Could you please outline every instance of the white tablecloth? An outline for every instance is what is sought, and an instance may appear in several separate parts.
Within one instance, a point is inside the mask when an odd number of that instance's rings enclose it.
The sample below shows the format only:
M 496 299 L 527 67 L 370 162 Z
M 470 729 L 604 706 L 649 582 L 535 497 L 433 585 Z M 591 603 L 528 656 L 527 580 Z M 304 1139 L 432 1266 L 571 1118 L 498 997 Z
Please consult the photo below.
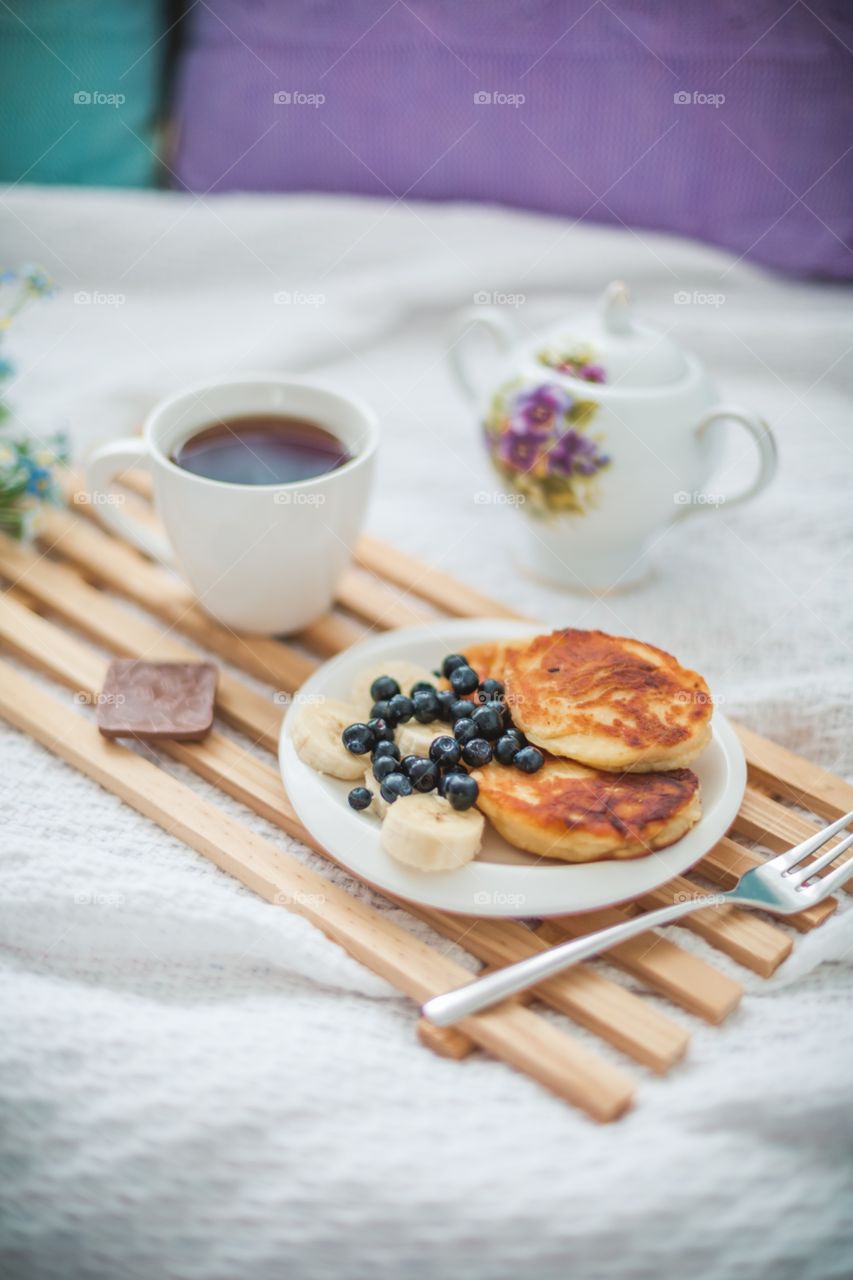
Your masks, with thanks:
M 602 1129 L 503 1065 L 478 1055 L 459 1065 L 434 1058 L 414 1038 L 415 1009 L 299 918 L 266 904 L 26 738 L 1 725 L 2 743 L 2 1176 L 8 1275 L 200 1280 L 279 1277 L 683 1277 L 839 1278 L 853 1270 L 851 911 L 797 942 L 795 957 L 765 983 L 679 929 L 678 940 L 746 983 L 743 1007 L 719 1030 L 660 1003 L 693 1031 L 689 1060 L 662 1080 L 626 1063 L 641 1084 L 634 1112 Z M 315 197 L 220 197 L 19 189 L 6 196 L 2 216 L 5 261 L 40 260 L 58 277 L 63 293 L 25 316 L 9 347 L 22 370 L 13 394 L 21 415 L 39 424 L 68 420 L 79 451 L 131 429 L 154 399 L 190 379 L 246 369 L 308 370 L 373 402 L 385 431 L 370 528 L 524 610 L 554 621 L 640 634 L 704 672 L 727 712 L 828 767 L 853 777 L 851 642 L 851 319 L 848 293 L 837 287 L 785 282 L 689 242 L 490 209 Z M 524 331 L 570 311 L 616 276 L 630 281 L 641 310 L 708 361 L 726 397 L 757 407 L 779 434 L 780 478 L 754 505 L 677 528 L 657 547 L 658 574 L 634 593 L 596 603 L 528 583 L 513 567 L 514 515 L 472 499 L 490 484 L 474 426 L 442 367 L 442 334 L 450 314 L 482 290 L 525 295 L 515 314 Z M 725 296 L 722 305 L 674 303 L 679 290 Z M 308 854 L 234 805 L 227 806 L 283 846 Z M 720 484 L 737 484 L 741 453 L 731 452 Z M 621 1056 L 575 1028 L 573 1034 L 615 1061 Z

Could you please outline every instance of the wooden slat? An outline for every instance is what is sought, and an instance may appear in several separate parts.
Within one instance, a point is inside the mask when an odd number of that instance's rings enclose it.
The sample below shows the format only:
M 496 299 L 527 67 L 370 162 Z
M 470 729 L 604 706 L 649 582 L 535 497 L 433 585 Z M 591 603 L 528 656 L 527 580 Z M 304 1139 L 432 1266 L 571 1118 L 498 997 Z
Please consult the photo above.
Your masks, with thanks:
M 343 574 L 337 588 L 336 599 L 341 605 L 379 629 L 417 625 L 436 620 L 436 614 L 420 605 L 413 603 L 398 591 L 393 591 L 372 574 L 360 569 L 353 569 Z
M 416 1025 L 416 1031 L 419 1041 L 438 1056 L 455 1060 L 461 1060 L 476 1051 L 477 1047 L 473 1041 L 456 1026 L 439 1027 L 421 1015 Z M 528 1005 L 533 997 L 531 991 L 524 991 L 510 998 Z M 498 966 L 484 965 L 478 976 L 483 977 L 497 970 Z
M 802 815 L 795 812 L 748 785 L 739 813 L 732 828 L 749 839 L 755 840 L 775 852 L 786 850 L 815 832 L 818 826 Z
M 168 661 L 197 661 L 197 652 L 179 642 L 170 627 L 163 628 L 140 618 L 84 581 L 75 570 L 40 555 L 33 549 L 0 535 L 0 576 L 23 587 L 45 607 L 118 655 Z M 217 712 L 227 721 L 272 752 L 276 751 L 284 706 L 253 690 L 224 671 L 220 671 L 217 693 Z
M 688 1033 L 656 1010 L 646 1007 L 636 996 L 588 969 L 580 969 L 552 981 L 536 994 L 657 1072 L 668 1070 L 686 1052 Z M 278 772 L 268 768 L 235 743 L 214 732 L 201 743 L 164 741 L 160 745 L 164 751 L 296 838 L 324 853 L 302 826 L 286 796 Z M 70 687 L 93 696 L 102 688 L 107 662 L 74 638 L 40 617 L 35 617 L 8 595 L 0 604 L 0 637 L 18 653 Z M 530 931 L 510 922 L 473 922 L 430 911 L 418 912 L 435 930 L 455 940 L 462 934 L 466 949 L 485 962 L 502 963 L 521 958 L 545 948 Z
M 752 787 L 748 786 L 742 803 L 732 829 L 776 852 L 782 852 L 816 833 L 820 826 Z M 836 837 L 828 843 L 828 848 L 839 841 L 840 837 Z M 849 891 L 853 883 L 852 878 L 844 887 Z
M 792 950 L 792 940 L 784 931 L 760 918 L 753 912 L 724 904 L 700 909 L 679 921 L 677 925 L 687 928 L 740 963 L 765 977 L 771 976 Z M 678 877 L 666 884 L 643 895 L 638 901 L 643 910 L 653 910 L 688 897 L 702 897 L 706 891 L 699 889 L 684 877 Z
M 853 785 L 738 723 L 733 724 L 745 751 L 751 779 L 771 794 L 809 809 L 825 819 L 835 819 L 853 810 Z
M 455 616 L 476 618 L 489 617 L 523 618 L 524 615 L 461 582 L 439 569 L 432 567 L 370 535 L 362 535 L 356 546 L 355 556 L 356 562 L 373 573 L 384 578 L 403 590 L 421 598 L 440 609 Z
M 649 1017 L 657 1012 L 622 987 L 604 978 L 588 966 L 580 966 L 536 986 L 533 994 L 655 1071 L 664 1073 L 685 1054 L 689 1038 L 687 1031 L 668 1018 Z M 434 911 L 423 911 L 410 905 L 409 910 L 426 920 L 435 930 L 488 962 L 490 966 L 499 967 L 547 950 L 548 946 L 540 936 L 523 926 L 510 921 L 483 919 L 472 920 Z
M 418 1003 L 471 979 L 467 971 L 336 885 L 299 863 L 140 755 L 103 738 L 95 727 L 6 664 L 0 661 L 0 715 L 127 802 L 266 899 L 302 915 L 359 960 Z M 501 1007 L 465 1020 L 459 1028 L 477 1043 L 601 1121 L 614 1120 L 630 1106 L 634 1089 L 629 1077 L 520 1004 L 508 1002 Z
M 416 1032 L 420 1042 L 438 1056 L 458 1061 L 467 1057 L 478 1048 L 471 1038 L 454 1026 L 440 1027 L 421 1016 L 416 1023 Z
M 333 656 L 344 649 L 360 642 L 369 634 L 368 630 L 337 613 L 332 613 L 326 615 L 298 634 L 299 642 L 323 657 Z
M 239 634 L 213 620 L 195 601 L 188 589 L 168 571 L 153 564 L 132 548 L 104 532 L 101 528 L 70 512 L 45 509 L 40 523 L 39 545 L 54 551 L 78 565 L 87 576 L 140 605 L 201 645 L 280 690 L 294 691 L 316 667 L 316 662 L 279 641 L 265 637 Z
M 741 984 L 704 963 L 700 958 L 678 948 L 658 931 L 654 930 L 607 950 L 606 958 L 653 988 L 709 1022 L 720 1024 L 737 1006 L 744 992 Z M 538 935 L 551 945 L 621 922 L 631 914 L 619 907 L 544 921 L 537 929 Z

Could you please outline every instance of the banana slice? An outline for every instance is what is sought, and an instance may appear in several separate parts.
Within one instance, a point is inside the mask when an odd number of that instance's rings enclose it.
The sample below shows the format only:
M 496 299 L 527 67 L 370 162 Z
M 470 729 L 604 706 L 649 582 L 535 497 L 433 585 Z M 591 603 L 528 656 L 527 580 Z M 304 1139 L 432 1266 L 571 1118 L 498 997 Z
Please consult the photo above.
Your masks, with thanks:
M 380 792 L 381 785 L 373 775 L 372 765 L 369 765 L 365 772 L 364 784 L 368 790 L 372 792 L 372 801 L 365 811 L 378 817 L 380 821 L 384 819 L 391 806 L 385 801 Z
M 352 692 L 353 701 L 365 717 L 374 703 L 370 693 L 370 686 L 379 675 L 387 675 L 396 680 L 404 694 L 408 695 L 413 684 L 419 681 L 425 681 L 441 687 L 437 677 L 426 667 L 404 660 L 393 660 L 375 664 L 363 671 L 355 681 Z
M 400 750 L 401 756 L 414 755 L 428 757 L 430 745 L 435 738 L 446 734 L 452 736 L 451 726 L 441 722 L 433 722 L 425 724 L 412 720 L 398 726 L 395 732 L 395 741 Z
M 472 860 L 480 849 L 484 827 L 484 817 L 475 807 L 461 812 L 453 809 L 449 802 L 433 792 L 400 798 L 388 807 L 381 829 L 381 844 L 386 853 L 409 866 L 425 871 L 444 871 L 459 868 Z
M 348 725 L 360 720 L 360 713 L 353 704 L 328 699 L 321 702 L 306 704 L 298 708 L 291 734 L 293 744 L 301 760 L 315 770 L 343 780 L 361 779 L 365 766 L 365 758 L 349 752 L 341 742 L 341 734 Z

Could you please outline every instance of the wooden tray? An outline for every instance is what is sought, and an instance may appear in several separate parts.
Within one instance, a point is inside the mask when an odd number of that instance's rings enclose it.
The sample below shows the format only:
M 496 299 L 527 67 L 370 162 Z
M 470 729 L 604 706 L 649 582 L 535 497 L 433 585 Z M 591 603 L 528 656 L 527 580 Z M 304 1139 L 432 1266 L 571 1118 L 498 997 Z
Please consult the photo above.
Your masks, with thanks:
M 320 660 L 361 639 L 371 629 L 396 627 L 441 617 L 520 616 L 509 608 L 367 535 L 358 544 L 355 564 L 342 581 L 335 610 L 292 642 L 239 635 L 209 619 L 178 579 L 99 527 L 92 504 L 68 476 L 69 509 L 45 511 L 37 546 L 24 546 L 0 535 L 0 577 L 7 587 L 0 601 L 0 641 L 15 655 L 75 691 L 81 709 L 74 710 L 0 659 L 0 714 L 271 902 L 305 917 L 417 1003 L 470 979 L 469 971 L 448 957 L 440 939 L 452 940 L 486 967 L 502 965 L 607 923 L 705 890 L 708 882 L 724 888 L 763 857 L 760 849 L 780 850 L 810 834 L 817 824 L 791 804 L 826 819 L 853 809 L 853 786 L 738 725 L 749 768 L 748 791 L 731 831 L 688 876 L 679 878 L 626 906 L 538 924 L 451 916 L 406 905 L 407 913 L 429 924 L 437 940 L 430 944 L 211 804 L 149 759 L 98 734 L 89 707 L 102 687 L 107 662 L 101 653 L 178 660 L 211 653 L 229 665 L 220 678 L 216 716 L 238 732 L 238 738 L 213 731 L 204 743 L 163 743 L 157 755 L 176 759 L 275 825 L 323 854 L 299 823 L 284 792 L 274 757 L 280 720 L 291 694 Z M 502 1059 L 601 1121 L 614 1120 L 632 1104 L 635 1075 L 589 1049 L 537 1008 L 544 1004 L 606 1041 L 635 1063 L 658 1074 L 672 1069 L 688 1050 L 689 1028 L 589 963 L 539 985 L 533 993 L 445 1030 L 417 1020 L 417 1032 L 424 1046 L 457 1060 L 480 1048 Z M 678 945 L 676 927 L 643 935 L 610 951 L 607 959 L 641 985 L 709 1023 L 721 1023 L 741 1000 L 741 983 Z M 715 948 L 765 978 L 772 974 L 791 952 L 793 933 L 761 915 L 713 906 L 680 922 Z M 146 477 L 130 473 L 125 478 L 127 501 L 154 523 Z M 801 932 L 819 926 L 836 908 L 834 899 L 785 920 Z M 260 747 L 273 758 L 267 764 L 249 747 Z

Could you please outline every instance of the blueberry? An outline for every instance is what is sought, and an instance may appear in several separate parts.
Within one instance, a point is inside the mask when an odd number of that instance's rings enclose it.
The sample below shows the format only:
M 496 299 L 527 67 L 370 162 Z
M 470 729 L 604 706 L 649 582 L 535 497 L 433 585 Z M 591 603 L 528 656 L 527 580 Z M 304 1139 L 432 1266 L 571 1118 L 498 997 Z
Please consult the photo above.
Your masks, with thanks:
M 502 701 L 505 691 L 504 685 L 498 679 L 488 678 L 480 683 L 478 689 L 478 699 L 481 703 Z
M 347 750 L 354 754 L 361 755 L 368 753 L 372 750 L 376 742 L 375 734 L 369 725 L 361 722 L 348 725 L 342 733 L 342 741 Z
M 437 693 L 437 697 L 439 704 L 439 719 L 449 723 L 456 718 L 452 714 L 452 708 L 457 700 L 457 695 L 451 690 L 442 690 Z
M 371 718 L 382 719 L 386 721 L 389 725 L 393 725 L 390 709 L 390 700 L 377 700 L 373 705 L 371 709 Z
M 383 718 L 371 718 L 368 722 L 368 727 L 372 730 L 377 741 L 393 741 L 393 730 L 390 724 Z
M 505 733 L 496 742 L 494 748 L 494 757 L 500 764 L 508 766 L 512 764 L 515 756 L 521 748 L 515 736 Z
M 477 737 L 484 737 L 472 719 L 466 719 L 466 721 L 457 721 L 453 726 L 453 735 L 460 746 L 465 746 L 466 742 L 469 742 Z
M 444 791 L 445 797 L 454 809 L 462 811 L 467 810 L 475 804 L 478 796 L 478 785 L 476 780 L 467 775 L 456 773 L 452 773 L 446 776 Z
M 374 759 L 372 772 L 377 781 L 381 782 L 392 773 L 400 771 L 401 767 L 400 762 L 390 756 L 381 756 Z
M 458 697 L 473 693 L 477 689 L 479 681 L 476 672 L 466 664 L 455 668 L 450 675 L 449 679 L 453 690 Z
M 428 792 L 434 789 L 438 784 L 440 775 L 438 766 L 432 761 L 418 757 L 407 772 L 414 789 L 419 792 Z
M 435 684 L 425 681 L 418 681 L 412 685 L 409 692 L 411 696 L 419 692 L 436 692 Z
M 535 747 L 527 745 L 517 752 L 513 759 L 514 765 L 523 772 L 531 774 L 541 768 L 544 763 L 544 756 L 542 752 Z
M 450 678 L 453 671 L 463 667 L 468 667 L 468 660 L 464 655 L 458 654 L 452 654 L 445 657 L 442 664 L 441 672 L 446 678 Z
M 366 809 L 370 804 L 374 794 L 367 788 L 362 785 L 351 790 L 348 795 L 348 803 L 354 810 L 359 811 Z
M 374 761 L 381 756 L 390 756 L 399 762 L 400 756 L 400 751 L 398 746 L 392 741 L 384 739 L 377 742 L 373 751 L 373 757 Z
M 432 761 L 443 768 L 457 764 L 461 757 L 461 749 L 458 742 L 452 737 L 444 735 L 436 738 L 432 743 L 429 750 L 429 756 Z
M 403 772 L 392 772 L 386 776 L 380 787 L 380 794 L 387 803 L 394 803 L 399 797 L 411 795 L 413 790 L 412 782 Z
M 401 765 L 401 770 L 409 776 L 411 769 L 418 761 L 424 758 L 414 754 L 410 754 L 402 758 Z
M 449 779 L 455 776 L 459 776 L 468 777 L 468 772 L 461 763 L 449 767 L 445 772 L 441 773 L 437 788 L 439 795 L 443 797 L 445 793 L 446 784 Z
M 406 722 L 412 718 L 413 712 L 413 705 L 411 699 L 402 694 L 398 693 L 391 698 L 388 705 L 390 713 L 390 722 L 394 725 Z
M 398 682 L 391 677 L 386 675 L 381 675 L 372 682 L 370 688 L 370 694 L 374 701 L 389 700 L 400 693 L 400 687 Z
M 493 757 L 492 746 L 483 738 L 475 737 L 463 745 L 462 758 L 465 763 L 473 767 L 481 767 L 490 763 Z
M 494 742 L 504 732 L 503 716 L 500 708 L 493 704 L 486 704 L 473 711 L 472 722 L 476 727 L 477 731 L 476 735 Z
M 457 699 L 452 705 L 452 717 L 454 721 L 472 716 L 475 709 L 475 704 L 464 699 Z
M 440 718 L 440 705 L 437 691 L 433 688 L 413 689 L 411 701 L 415 720 L 424 724 L 432 722 Z

